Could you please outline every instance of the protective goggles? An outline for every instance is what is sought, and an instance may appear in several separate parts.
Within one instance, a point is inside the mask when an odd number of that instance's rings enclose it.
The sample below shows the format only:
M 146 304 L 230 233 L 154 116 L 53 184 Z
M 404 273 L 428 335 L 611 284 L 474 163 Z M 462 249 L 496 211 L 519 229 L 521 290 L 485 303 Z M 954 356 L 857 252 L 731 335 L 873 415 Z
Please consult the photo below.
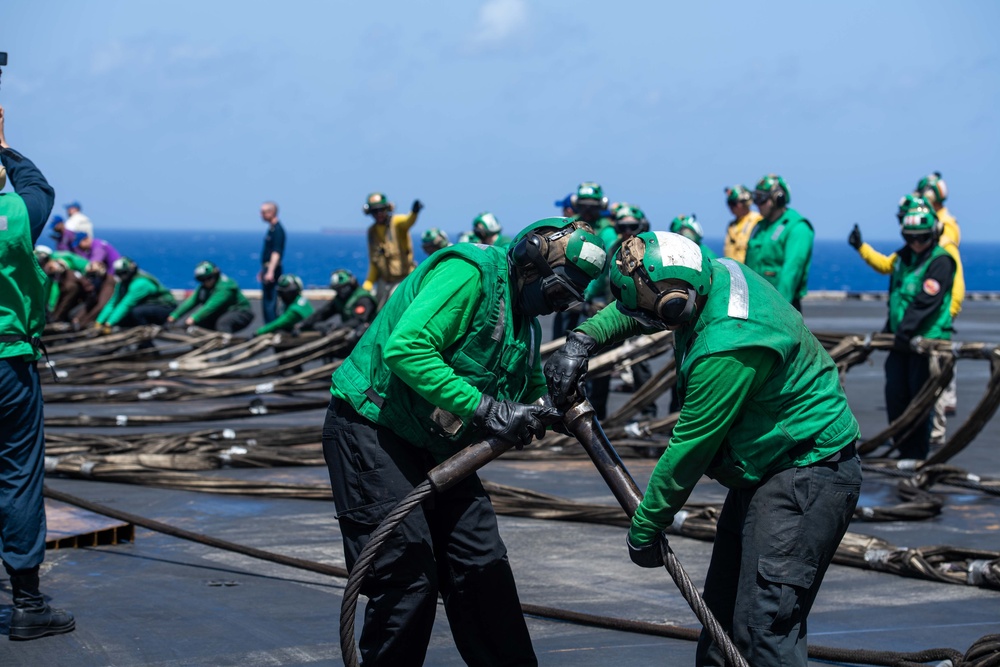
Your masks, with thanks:
M 920 244 L 930 242 L 934 239 L 934 234 L 930 232 L 926 232 L 922 233 L 903 233 L 904 240 L 908 243 L 918 243 Z
M 514 250 L 514 262 L 521 266 L 533 266 L 539 275 L 542 294 L 548 304 L 556 311 L 565 310 L 582 302 L 584 298 L 581 289 L 571 280 L 565 276 L 561 266 L 558 273 L 549 265 L 541 251 L 541 241 L 543 237 L 547 242 L 551 242 L 575 231 L 573 227 L 568 227 L 554 233 L 546 238 L 538 234 L 531 234 L 516 246 Z
M 633 218 L 621 220 L 615 222 L 615 228 L 619 233 L 636 234 L 643 224 L 638 220 Z
M 752 198 L 753 203 L 758 206 L 770 200 L 771 196 L 770 192 L 759 191 L 755 190 L 753 193 Z

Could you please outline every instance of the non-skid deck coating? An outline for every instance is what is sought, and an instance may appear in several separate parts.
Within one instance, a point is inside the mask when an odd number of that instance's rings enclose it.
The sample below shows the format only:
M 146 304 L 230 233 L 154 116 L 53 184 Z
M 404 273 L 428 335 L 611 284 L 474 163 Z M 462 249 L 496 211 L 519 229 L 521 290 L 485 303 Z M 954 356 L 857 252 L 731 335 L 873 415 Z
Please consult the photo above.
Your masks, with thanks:
M 140 529 L 133 544 L 50 551 L 43 567 L 43 591 L 78 617 L 75 633 L 28 642 L 9 642 L 0 636 L 0 665 L 132 666 L 137 665 L 339 665 L 338 618 L 344 581 L 288 568 Z M 577 611 L 696 627 L 698 623 L 664 571 L 639 569 L 628 560 L 622 528 L 504 517 L 498 518 L 523 602 Z M 810 643 L 837 647 L 909 651 L 939 646 L 964 651 L 976 638 L 1000 631 L 1000 592 L 917 580 L 834 565 L 830 569 L 810 619 Z M 214 537 L 324 563 L 345 564 L 332 502 L 211 495 L 78 480 L 48 479 L 53 488 Z M 540 664 L 579 667 L 615 665 L 693 665 L 694 643 L 528 618 Z M 883 537 L 896 546 L 951 545 L 1000 550 L 1000 498 L 947 489 L 944 514 L 928 522 L 852 523 L 851 531 Z M 500 460 L 482 470 L 482 478 L 591 502 L 615 503 L 590 462 L 528 462 Z M 814 330 L 861 332 L 881 329 L 886 304 L 878 302 L 807 302 L 805 319 Z M 884 427 L 882 354 L 847 374 L 847 392 L 866 434 Z M 952 463 L 984 476 L 1000 477 L 1000 423 L 995 419 Z M 999 305 L 991 303 L 970 303 L 958 322 L 960 340 L 998 341 Z M 957 426 L 981 395 L 987 375 L 986 362 L 959 362 L 959 412 L 952 423 Z M 694 581 L 703 581 L 712 544 L 674 536 L 670 543 Z M 462 665 L 440 606 L 426 665 Z M 327 480 L 324 468 L 214 471 L 206 474 L 255 479 Z M 314 422 L 319 437 L 323 411 L 233 421 L 230 425 L 270 427 Z M 862 504 L 894 503 L 894 481 L 870 474 L 864 482 Z M 49 405 L 49 414 L 119 414 L 137 406 Z M 722 501 L 723 488 L 706 479 L 695 489 L 691 502 Z M 206 408 L 206 404 L 142 404 L 142 413 Z M 629 459 L 625 462 L 643 487 L 654 461 Z M 0 627 L 4 633 L 9 619 L 9 593 L 0 593 Z M 204 425 L 186 424 L 154 430 L 193 430 Z M 624 398 L 613 394 L 613 406 Z

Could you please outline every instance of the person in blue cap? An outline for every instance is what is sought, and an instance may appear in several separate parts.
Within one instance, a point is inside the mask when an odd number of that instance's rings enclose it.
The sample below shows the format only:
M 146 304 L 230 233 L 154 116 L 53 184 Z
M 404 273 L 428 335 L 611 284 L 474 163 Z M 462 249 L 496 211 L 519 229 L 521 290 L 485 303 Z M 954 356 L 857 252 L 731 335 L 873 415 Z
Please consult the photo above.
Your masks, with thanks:
M 84 233 L 93 238 L 94 234 L 93 222 L 86 215 L 82 213 L 82 207 L 78 201 L 75 201 L 65 205 L 68 217 L 65 223 L 65 228 L 77 234 Z
M 75 240 L 76 234 L 72 231 L 66 228 L 64 217 L 56 215 L 52 219 L 49 224 L 50 236 L 56 243 L 55 250 L 60 251 L 70 251 Z
M 10 578 L 13 606 L 9 626 L 9 639 L 28 640 L 72 631 L 75 627 L 73 614 L 51 608 L 39 590 L 39 569 L 45 555 L 46 521 L 43 494 L 45 440 L 44 436 L 42 391 L 36 364 L 42 349 L 41 337 L 45 324 L 45 276 L 34 255 L 33 246 L 42 232 L 54 201 L 54 190 L 34 164 L 27 158 L 10 148 L 4 135 L 4 109 L 0 106 L 0 162 L 8 173 L 14 191 L 0 193 L 0 216 L 5 224 L 0 238 L 0 323 L 0 489 L 0 557 Z

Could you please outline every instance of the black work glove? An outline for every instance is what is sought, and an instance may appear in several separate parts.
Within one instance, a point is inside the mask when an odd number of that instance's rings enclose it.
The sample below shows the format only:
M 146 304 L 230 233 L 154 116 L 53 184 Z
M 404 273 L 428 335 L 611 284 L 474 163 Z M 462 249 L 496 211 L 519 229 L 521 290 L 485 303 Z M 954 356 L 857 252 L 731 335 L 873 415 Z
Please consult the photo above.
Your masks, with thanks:
M 626 534 L 626 542 L 628 547 L 630 559 L 638 566 L 646 568 L 655 568 L 664 566 L 664 562 L 661 549 L 661 539 L 666 540 L 662 536 L 658 536 L 652 543 L 640 546 L 634 544 Z
M 588 369 L 589 356 L 597 346 L 596 340 L 586 335 L 572 330 L 567 336 L 567 342 L 549 357 L 544 366 L 544 372 L 553 404 L 560 409 L 568 408 L 574 397 L 584 395 L 583 383 Z
M 517 449 L 521 449 L 531 441 L 532 437 L 539 438 L 543 437 L 547 425 L 554 423 L 561 418 L 560 412 L 554 408 L 531 404 L 518 403 L 507 400 L 498 401 L 490 395 L 483 394 L 481 401 L 474 414 L 473 426 L 486 431 L 487 435 L 495 436 L 507 442 L 514 443 Z
M 849 235 L 848 240 L 849 245 L 855 249 L 859 251 L 863 244 L 861 232 L 858 225 L 856 223 Z
M 414 214 L 418 214 L 422 210 L 424 206 L 420 200 L 416 199 L 413 203 L 411 207 L 411 212 Z

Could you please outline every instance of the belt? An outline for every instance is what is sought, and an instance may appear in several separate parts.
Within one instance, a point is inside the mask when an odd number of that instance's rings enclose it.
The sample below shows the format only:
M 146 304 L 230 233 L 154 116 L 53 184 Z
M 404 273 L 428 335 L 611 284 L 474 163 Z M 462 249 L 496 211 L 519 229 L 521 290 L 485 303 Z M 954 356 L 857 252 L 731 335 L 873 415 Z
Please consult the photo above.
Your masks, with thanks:
M 844 447 L 840 450 L 817 462 L 823 464 L 836 464 L 846 461 L 855 457 L 857 453 L 856 449 L 856 445 L 853 441 L 852 443 Z
M 21 342 L 28 343 L 34 349 L 39 350 L 42 354 L 55 382 L 60 382 L 49 359 L 48 352 L 40 336 L 31 336 L 24 334 L 11 334 L 9 335 L 0 335 L 0 343 L 14 343 Z

